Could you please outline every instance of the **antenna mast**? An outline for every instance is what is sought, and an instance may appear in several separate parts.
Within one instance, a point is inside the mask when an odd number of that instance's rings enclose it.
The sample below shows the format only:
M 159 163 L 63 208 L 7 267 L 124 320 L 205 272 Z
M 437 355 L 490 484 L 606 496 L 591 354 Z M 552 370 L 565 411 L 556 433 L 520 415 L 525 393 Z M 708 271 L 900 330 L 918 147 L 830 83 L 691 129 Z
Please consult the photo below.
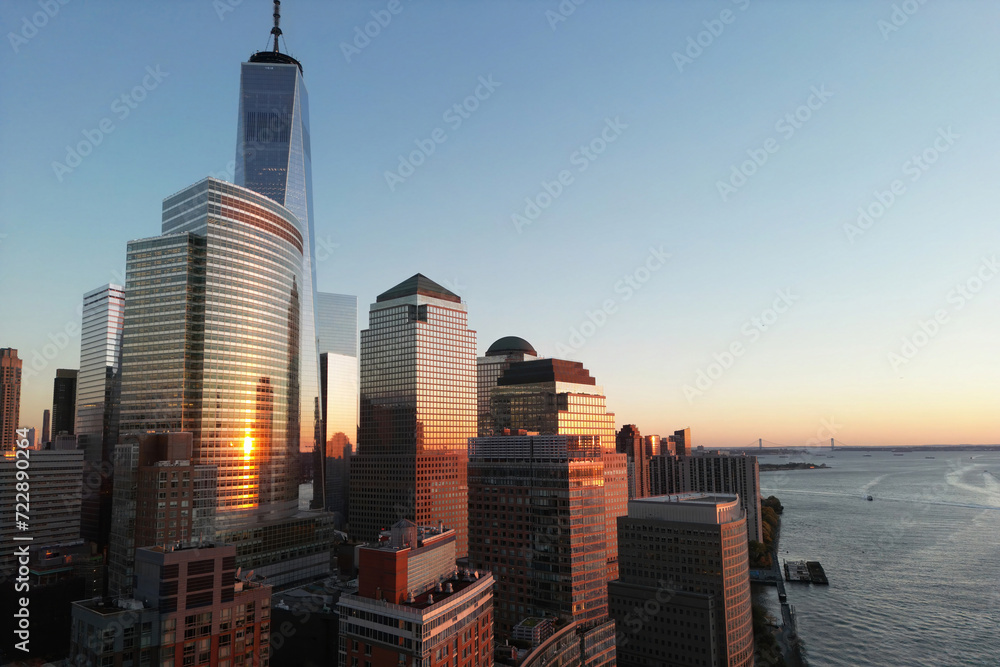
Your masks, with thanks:
M 279 53 L 279 47 L 278 40 L 282 33 L 280 27 L 280 0 L 274 0 L 274 9 L 273 14 L 274 22 L 274 26 L 271 30 L 271 34 L 274 35 L 273 53 Z

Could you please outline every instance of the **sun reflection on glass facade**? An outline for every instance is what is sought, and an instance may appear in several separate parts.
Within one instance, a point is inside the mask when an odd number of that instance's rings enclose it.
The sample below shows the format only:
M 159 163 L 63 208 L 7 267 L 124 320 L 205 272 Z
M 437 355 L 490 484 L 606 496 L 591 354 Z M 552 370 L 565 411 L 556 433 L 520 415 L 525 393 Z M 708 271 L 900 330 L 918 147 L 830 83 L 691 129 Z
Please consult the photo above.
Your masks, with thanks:
M 439 521 L 456 531 L 459 557 L 467 552 L 467 494 L 466 475 L 467 439 L 476 435 L 476 333 L 468 328 L 466 307 L 458 296 L 419 274 L 379 296 L 369 313 L 369 328 L 361 332 L 360 421 L 358 451 L 351 464 L 351 527 L 360 539 L 377 539 L 380 529 L 386 529 L 403 517 L 421 525 L 432 525 Z

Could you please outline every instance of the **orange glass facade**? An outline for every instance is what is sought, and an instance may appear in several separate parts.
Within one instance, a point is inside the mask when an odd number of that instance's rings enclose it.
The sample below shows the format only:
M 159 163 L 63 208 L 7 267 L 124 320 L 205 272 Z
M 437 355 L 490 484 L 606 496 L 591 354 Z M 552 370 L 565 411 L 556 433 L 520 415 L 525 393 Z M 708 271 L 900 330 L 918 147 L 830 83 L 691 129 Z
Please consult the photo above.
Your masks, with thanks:
M 360 420 L 357 455 L 352 458 L 350 488 L 351 532 L 361 540 L 376 540 L 379 533 L 401 519 L 409 519 L 423 526 L 440 522 L 456 531 L 459 557 L 467 555 L 467 514 L 466 451 L 468 438 L 476 435 L 476 332 L 468 328 L 466 307 L 459 297 L 419 274 L 379 296 L 369 313 L 369 328 L 361 332 Z

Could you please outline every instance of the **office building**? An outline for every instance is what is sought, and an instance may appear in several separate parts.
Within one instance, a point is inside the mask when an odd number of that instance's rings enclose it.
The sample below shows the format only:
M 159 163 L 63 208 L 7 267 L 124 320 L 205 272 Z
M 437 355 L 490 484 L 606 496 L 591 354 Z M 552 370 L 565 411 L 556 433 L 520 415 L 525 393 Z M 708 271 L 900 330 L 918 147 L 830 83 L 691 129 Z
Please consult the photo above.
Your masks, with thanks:
M 667 448 L 668 442 L 663 440 L 660 435 L 648 435 L 643 437 L 643 442 L 645 450 L 646 456 L 649 457 L 655 456 L 665 452 L 661 451 Z
M 690 428 L 674 431 L 673 435 L 668 437 L 669 443 L 669 452 L 678 456 L 684 456 L 692 454 L 693 450 L 691 440 Z
M 299 409 L 299 441 L 303 451 L 314 452 L 322 443 L 321 429 L 319 351 L 317 345 L 315 247 L 308 95 L 303 78 L 303 66 L 299 61 L 279 49 L 280 26 L 280 3 L 274 5 L 273 48 L 254 53 L 241 66 L 237 136 L 234 180 L 237 185 L 259 194 L 280 205 L 294 217 L 298 267 L 296 288 L 298 300 L 297 326 L 292 329 L 298 335 L 296 368 Z
M 317 330 L 320 354 L 320 372 L 322 439 L 321 448 L 317 450 L 317 463 L 314 484 L 314 507 L 323 507 L 338 516 L 338 523 L 342 524 L 349 519 L 349 465 L 357 439 L 359 379 L 359 361 L 358 300 L 356 296 L 330 293 L 317 293 Z
M 43 410 L 42 433 L 40 445 L 45 446 L 51 442 L 50 431 L 50 410 L 48 409 Z
M 80 544 L 81 495 L 83 472 L 83 452 L 75 449 L 30 450 L 30 511 L 22 529 L 16 522 L 23 519 L 15 516 L 16 497 L 18 483 L 16 462 L 25 458 L 15 458 L 14 452 L 5 452 L 0 459 L 0 506 L 8 509 L 0 515 L 0 543 L 12 546 L 15 536 L 30 536 L 32 548 Z M 13 547 L 5 548 L 0 553 L 0 575 L 9 574 L 15 566 Z
M 627 456 L 617 452 L 614 414 L 607 411 L 603 389 L 581 363 L 555 359 L 540 359 L 511 364 L 498 380 L 491 399 L 491 416 L 494 420 L 493 433 L 504 433 L 505 429 L 555 435 L 593 436 L 600 447 L 604 475 L 607 549 L 607 580 L 617 579 L 616 519 L 627 512 L 628 489 Z
M 735 496 L 692 493 L 630 500 L 628 516 L 619 519 L 620 579 L 608 584 L 609 608 L 618 625 L 617 660 L 621 667 L 657 667 L 663 665 L 705 665 L 709 667 L 750 667 L 755 664 L 745 514 Z
M 357 539 L 370 541 L 400 519 L 410 519 L 422 526 L 438 520 L 456 531 L 458 558 L 467 555 L 467 511 L 468 491 L 466 481 L 467 440 L 476 434 L 476 332 L 468 328 L 467 310 L 460 297 L 418 273 L 378 296 L 370 308 L 368 329 L 361 332 L 360 423 L 357 454 L 352 458 L 350 486 L 351 531 Z
M 212 542 L 217 501 L 217 467 L 210 465 L 195 465 L 192 459 L 192 433 L 172 432 L 127 437 L 116 449 L 117 463 L 114 480 L 114 505 L 115 519 L 109 558 L 109 592 L 116 596 L 128 596 L 133 592 L 135 552 L 139 548 L 195 542 Z
M 554 631 L 551 636 L 540 643 L 519 661 L 515 660 L 497 664 L 510 664 L 519 667 L 612 667 L 616 665 L 615 624 L 614 620 L 608 620 L 594 627 L 585 626 L 578 622 L 563 624 Z
M 489 348 L 484 356 L 477 358 L 477 394 L 478 436 L 494 435 L 493 422 L 490 411 L 492 391 L 501 375 L 508 369 L 511 363 L 537 359 L 538 355 L 533 346 L 524 339 L 514 336 L 505 336 L 494 342 Z
M 725 454 L 701 454 L 694 456 L 676 456 L 664 455 L 653 457 L 650 462 L 651 495 L 667 495 L 689 492 L 735 494 L 739 496 L 741 506 L 746 514 L 748 540 L 763 541 L 760 517 L 760 491 L 759 468 L 757 457 L 744 454 L 733 455 Z
M 108 284 L 83 294 L 80 364 L 76 392 L 76 421 L 74 431 L 85 454 L 83 509 L 81 532 L 83 538 L 96 544 L 99 550 L 104 550 L 107 546 L 111 528 L 111 502 L 113 490 L 113 464 L 114 448 L 118 441 L 122 329 L 124 310 L 124 287 L 114 284 Z
M 616 447 L 618 452 L 627 455 L 628 475 L 628 498 L 632 499 L 650 496 L 649 465 L 649 457 L 646 453 L 645 443 L 636 425 L 626 425 L 616 434 Z
M 129 242 L 122 350 L 121 435 L 157 431 L 183 431 L 192 433 L 195 461 L 219 467 L 217 519 L 221 528 L 290 515 L 297 510 L 299 441 L 297 381 L 299 292 L 303 244 L 299 221 L 288 211 L 263 196 L 209 177 L 164 200 L 162 236 Z
M 54 436 L 65 434 L 73 435 L 75 431 L 75 418 L 78 369 L 57 369 L 53 385 L 52 432 Z
M 359 550 L 358 591 L 354 594 L 341 595 L 338 604 L 340 623 L 339 666 L 396 667 L 400 665 L 486 667 L 493 666 L 493 578 L 490 574 L 461 569 L 456 566 L 457 534 L 453 529 L 419 527 L 409 520 L 400 520 L 377 546 L 363 547 Z
M 606 494 L 604 461 L 598 436 L 548 435 L 522 433 L 474 438 L 469 441 L 469 491 L 470 563 L 476 569 L 493 572 L 496 582 L 496 628 L 501 638 L 511 638 L 515 627 L 525 618 L 552 616 L 567 623 L 578 622 L 584 627 L 593 627 L 607 619 L 607 585 Z
M 234 547 L 203 544 L 138 549 L 136 553 L 137 580 L 134 597 L 115 600 L 100 598 L 73 603 L 70 663 L 113 667 L 153 665 L 180 667 L 186 665 L 209 665 L 216 667 L 251 665 L 265 667 L 269 664 L 271 587 L 238 574 Z
M 22 361 L 18 356 L 17 350 L 12 348 L 1 348 L 0 353 L 0 451 L 9 451 L 16 448 L 16 442 L 20 440 L 16 433 L 19 423 L 20 397 L 22 373 Z

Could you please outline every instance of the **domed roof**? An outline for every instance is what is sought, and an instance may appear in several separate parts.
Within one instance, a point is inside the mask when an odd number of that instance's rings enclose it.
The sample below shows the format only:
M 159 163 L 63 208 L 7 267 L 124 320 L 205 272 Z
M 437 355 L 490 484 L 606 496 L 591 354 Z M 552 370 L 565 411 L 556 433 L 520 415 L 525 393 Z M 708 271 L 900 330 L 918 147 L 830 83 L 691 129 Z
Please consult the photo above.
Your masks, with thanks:
M 537 353 L 531 344 L 522 338 L 515 336 L 505 336 L 494 342 L 486 352 L 486 356 L 495 356 L 505 354 L 518 352 L 528 354 L 537 357 Z

